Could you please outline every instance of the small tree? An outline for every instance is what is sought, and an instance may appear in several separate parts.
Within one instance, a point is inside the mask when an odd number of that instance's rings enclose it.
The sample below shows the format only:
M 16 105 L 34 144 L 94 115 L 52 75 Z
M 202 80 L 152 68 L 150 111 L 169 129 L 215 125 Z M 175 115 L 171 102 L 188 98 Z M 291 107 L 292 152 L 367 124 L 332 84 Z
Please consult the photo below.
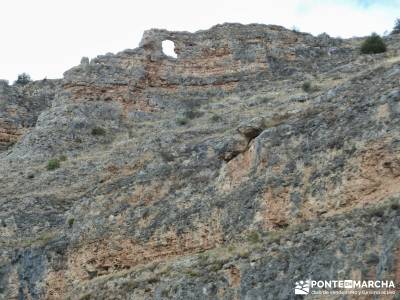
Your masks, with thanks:
M 292 25 L 292 31 L 296 33 L 300 33 L 300 28 L 294 25 L 293 27 Z
M 399 34 L 400 32 L 400 18 L 399 18 L 395 21 L 395 25 L 391 33 L 392 34 Z
M 387 48 L 385 43 L 381 37 L 375 33 L 374 32 L 371 36 L 367 37 L 367 39 L 362 43 L 361 48 L 361 53 L 366 54 L 373 54 L 385 52 Z
M 25 85 L 32 81 L 30 75 L 26 73 L 21 73 L 23 74 L 19 74 L 16 81 L 15 80 L 15 84 L 21 85 Z

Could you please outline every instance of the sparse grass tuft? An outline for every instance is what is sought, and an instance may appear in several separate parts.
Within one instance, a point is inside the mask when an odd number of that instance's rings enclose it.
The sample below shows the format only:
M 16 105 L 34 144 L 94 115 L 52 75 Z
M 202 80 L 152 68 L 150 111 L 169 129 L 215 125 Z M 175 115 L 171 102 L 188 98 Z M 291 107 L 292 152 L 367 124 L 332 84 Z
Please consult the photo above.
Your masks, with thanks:
M 222 120 L 221 116 L 218 115 L 218 114 L 214 114 L 210 117 L 210 121 L 214 122 L 218 122 Z
M 200 275 L 197 271 L 191 270 L 186 271 L 186 273 L 191 277 L 198 277 Z
M 214 262 L 210 267 L 210 271 L 215 272 L 217 272 L 222 269 L 223 265 L 223 262 L 217 261 L 219 262 Z
M 235 245 L 232 244 L 228 246 L 228 251 L 231 252 L 235 251 L 236 248 Z
M 209 255 L 206 253 L 201 253 L 201 255 L 200 253 L 198 257 L 199 259 L 199 264 L 203 266 L 208 264 Z
M 169 291 L 167 290 L 162 290 L 161 292 L 161 296 L 165 298 L 169 297 Z
M 249 257 L 250 253 L 251 252 L 247 249 L 241 249 L 240 251 L 239 249 L 238 256 L 241 258 L 245 259 Z
M 259 234 L 255 231 L 253 231 L 249 233 L 248 237 L 248 241 L 251 243 L 256 244 L 254 243 L 258 243 L 260 242 L 260 238 Z
M 89 293 L 85 294 L 78 299 L 82 300 L 90 300 L 91 299 L 91 295 L 92 294 Z
M 51 159 L 50 161 L 49 159 L 47 166 L 47 170 L 51 171 L 52 170 L 58 169 L 60 166 L 60 161 L 57 159 Z
M 159 275 L 164 276 L 162 275 L 167 275 L 172 272 L 173 268 L 169 265 L 164 267 L 160 270 Z

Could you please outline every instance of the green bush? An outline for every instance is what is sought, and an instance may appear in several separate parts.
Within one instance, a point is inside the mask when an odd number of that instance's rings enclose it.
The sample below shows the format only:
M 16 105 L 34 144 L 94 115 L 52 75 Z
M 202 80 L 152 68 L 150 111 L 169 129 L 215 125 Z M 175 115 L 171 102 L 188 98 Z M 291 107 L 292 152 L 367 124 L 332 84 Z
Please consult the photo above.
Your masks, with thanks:
M 96 127 L 92 129 L 91 134 L 96 136 L 105 135 L 106 132 L 105 129 L 104 129 L 100 127 Z
M 223 265 L 223 262 L 215 262 L 211 264 L 209 268 L 209 270 L 213 272 L 217 272 L 222 269 Z
M 191 277 L 197 277 L 201 275 L 196 271 L 194 270 L 187 270 L 186 273 Z
M 221 116 L 220 116 L 217 114 L 213 114 L 210 118 L 211 121 L 214 122 L 218 122 L 222 120 Z
M 381 53 L 385 52 L 387 48 L 385 43 L 381 37 L 375 33 L 368 37 L 367 38 L 362 44 L 361 47 L 361 53 L 364 54 L 372 54 Z
M 260 242 L 260 238 L 259 234 L 255 231 L 251 231 L 253 232 L 250 232 L 248 236 L 248 240 L 249 242 L 254 244 Z
M 304 91 L 308 93 L 312 91 L 312 86 L 311 82 L 307 81 L 308 82 L 304 82 L 302 85 L 303 92 Z
M 57 159 L 51 159 L 50 161 L 49 159 L 47 166 L 47 170 L 54 170 L 60 167 L 60 161 Z
M 395 21 L 395 25 L 391 33 L 392 34 L 399 34 L 400 32 L 400 18 L 399 18 Z
M 16 81 L 13 83 L 16 84 L 21 85 L 25 85 L 32 81 L 30 75 L 29 75 L 26 73 L 21 73 L 23 74 L 19 74 Z
M 69 220 L 68 218 L 68 224 L 70 228 L 73 226 L 75 219 L 74 218 L 70 218 Z
M 188 119 L 184 117 L 179 117 L 176 119 L 176 123 L 179 125 L 184 125 L 188 124 Z

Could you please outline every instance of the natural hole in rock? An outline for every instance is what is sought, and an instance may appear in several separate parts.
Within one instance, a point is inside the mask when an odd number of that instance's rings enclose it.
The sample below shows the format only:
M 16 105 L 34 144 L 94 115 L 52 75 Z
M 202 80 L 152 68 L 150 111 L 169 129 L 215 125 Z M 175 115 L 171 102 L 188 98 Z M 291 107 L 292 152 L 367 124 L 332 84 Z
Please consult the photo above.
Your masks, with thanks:
M 175 43 L 173 41 L 169 40 L 164 40 L 162 43 L 162 50 L 164 54 L 170 57 L 177 58 L 177 55 L 174 50 L 175 48 Z

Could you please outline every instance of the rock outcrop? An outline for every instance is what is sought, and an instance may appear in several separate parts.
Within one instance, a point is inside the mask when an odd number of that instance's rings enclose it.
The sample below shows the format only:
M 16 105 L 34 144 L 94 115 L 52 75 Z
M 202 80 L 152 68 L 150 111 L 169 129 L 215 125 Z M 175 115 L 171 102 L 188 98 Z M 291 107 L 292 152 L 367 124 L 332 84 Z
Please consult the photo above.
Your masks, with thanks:
M 391 280 L 400 283 L 400 35 L 387 36 L 388 52 L 375 55 L 359 55 L 360 39 L 333 39 L 326 35 L 316 37 L 277 26 L 224 24 L 197 33 L 175 32 L 155 29 L 146 31 L 138 48 L 91 59 L 83 58 L 81 64 L 65 72 L 63 79 L 33 82 L 24 86 L 0 84 L 0 299 L 296 299 L 293 290 L 296 281 L 312 278 L 318 280 Z M 165 39 L 175 42 L 176 59 L 163 54 L 161 44 Z M 50 168 L 49 160 L 58 162 Z
M 34 127 L 39 114 L 50 107 L 60 83 L 60 80 L 46 80 L 30 83 L 26 85 L 17 85 L 9 86 L 7 81 L 0 80 L 0 151 L 6 150 L 16 142 L 20 139 L 18 138 L 29 129 Z

